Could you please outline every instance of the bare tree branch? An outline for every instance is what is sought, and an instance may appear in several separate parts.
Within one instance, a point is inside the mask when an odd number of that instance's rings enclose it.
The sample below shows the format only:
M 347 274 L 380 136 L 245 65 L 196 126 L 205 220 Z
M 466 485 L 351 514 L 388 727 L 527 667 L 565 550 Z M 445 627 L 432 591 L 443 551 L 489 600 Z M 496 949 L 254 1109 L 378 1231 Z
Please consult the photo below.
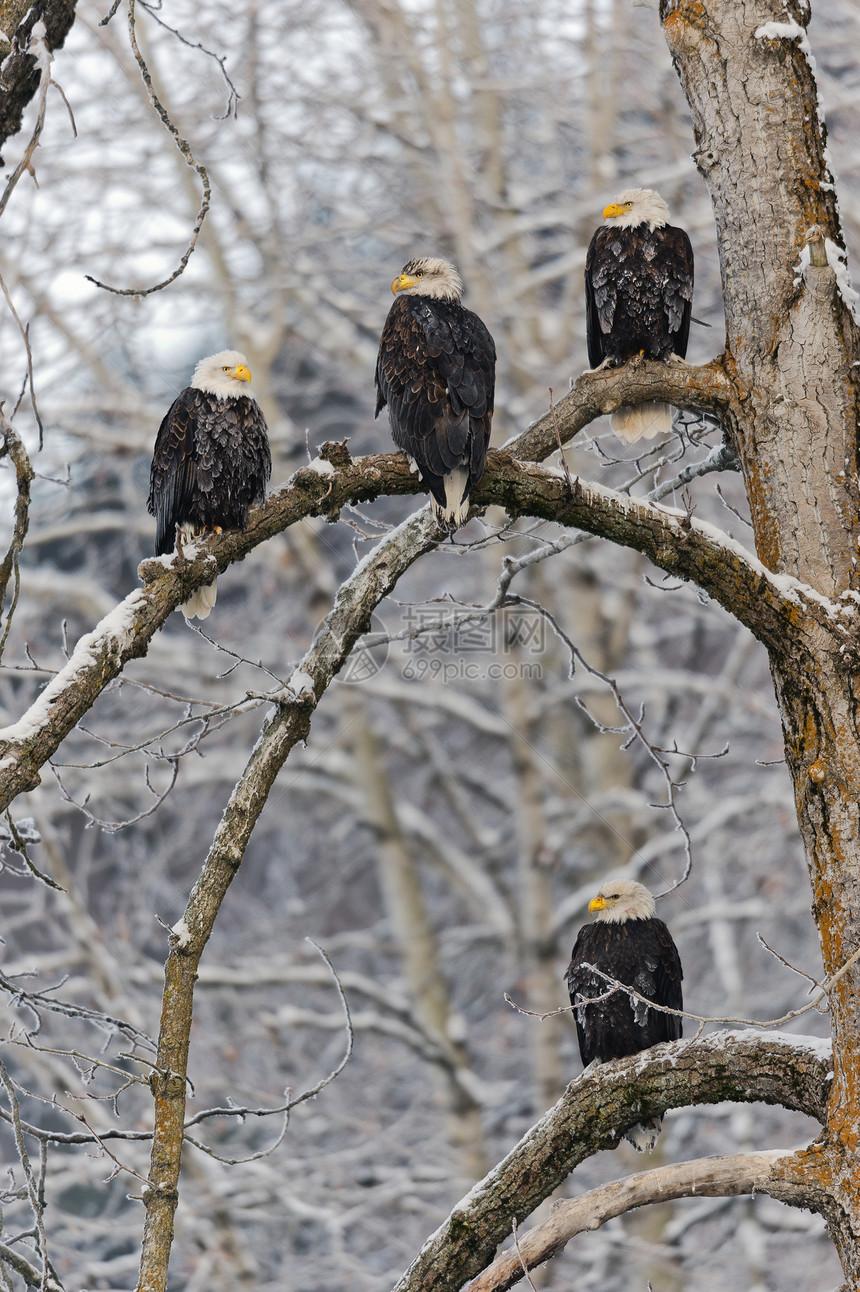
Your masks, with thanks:
M 523 1278 L 524 1269 L 532 1269 L 560 1253 L 570 1240 L 582 1232 L 595 1230 L 613 1218 L 650 1203 L 670 1201 L 682 1197 L 728 1197 L 751 1193 L 768 1193 L 774 1161 L 791 1153 L 785 1150 L 714 1157 L 663 1166 L 654 1170 L 638 1173 L 595 1189 L 575 1199 L 556 1202 L 549 1218 L 523 1235 L 519 1232 L 514 1250 L 505 1252 L 468 1285 L 468 1292 L 505 1292 Z

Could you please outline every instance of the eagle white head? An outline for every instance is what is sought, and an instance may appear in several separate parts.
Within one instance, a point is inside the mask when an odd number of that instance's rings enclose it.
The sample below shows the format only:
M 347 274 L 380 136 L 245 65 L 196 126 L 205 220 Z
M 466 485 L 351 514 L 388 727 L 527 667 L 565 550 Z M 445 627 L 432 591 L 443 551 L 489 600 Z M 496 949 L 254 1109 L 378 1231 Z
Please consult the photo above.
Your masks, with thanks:
M 670 217 L 668 206 L 658 193 L 652 190 L 636 188 L 624 191 L 603 210 L 603 219 L 614 227 L 626 229 L 645 223 L 652 230 L 663 227 L 669 223 Z
M 410 260 L 391 284 L 392 293 L 432 297 L 430 298 L 460 302 L 463 290 L 463 284 L 455 267 L 450 262 L 438 257 L 424 257 Z
M 225 350 L 202 359 L 197 363 L 190 383 L 192 388 L 212 395 L 222 400 L 244 396 L 254 398 L 248 387 L 252 379 L 247 359 L 242 353 L 232 350 Z
M 637 881 L 627 880 L 608 880 L 601 885 L 596 896 L 589 903 L 589 911 L 597 914 L 597 920 L 610 923 L 621 923 L 631 920 L 654 918 L 656 911 L 656 906 L 652 895 L 646 887 Z

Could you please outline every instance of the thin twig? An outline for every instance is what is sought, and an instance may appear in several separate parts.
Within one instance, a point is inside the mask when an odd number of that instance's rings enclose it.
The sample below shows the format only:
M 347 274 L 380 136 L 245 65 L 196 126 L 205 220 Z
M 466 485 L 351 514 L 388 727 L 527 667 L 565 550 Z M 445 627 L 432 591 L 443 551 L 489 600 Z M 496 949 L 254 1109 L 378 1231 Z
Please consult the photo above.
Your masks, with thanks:
M 600 996 L 542 1013 L 519 1006 L 508 993 L 504 993 L 504 1000 L 518 1012 L 543 1019 L 574 1012 L 589 1004 L 607 999 L 619 990 L 632 999 L 636 999 L 655 1011 L 703 1024 L 739 1024 L 755 1028 L 767 1029 L 780 1026 L 816 1008 L 827 996 L 830 990 L 860 958 L 859 947 L 834 974 L 824 981 L 817 996 L 804 1006 L 775 1019 L 764 1021 L 741 1017 L 701 1016 L 682 1009 L 676 1009 L 661 1005 L 646 997 L 630 986 L 621 982 L 591 964 L 583 965 L 609 984 L 610 990 Z
M 189 243 L 176 269 L 167 278 L 151 287 L 143 288 L 118 288 L 107 284 L 89 275 L 84 276 L 98 287 L 118 295 L 143 296 L 159 291 L 174 281 L 183 273 L 194 250 L 210 204 L 211 190 L 208 174 L 203 165 L 197 162 L 188 143 L 180 134 L 154 90 L 150 73 L 138 47 L 135 30 L 135 0 L 128 0 L 129 6 L 128 23 L 131 46 L 142 76 L 150 101 L 189 167 L 196 171 L 202 182 L 202 199 Z M 113 17 L 115 7 L 107 17 Z
M 12 600 L 6 615 L 0 646 L 0 660 L 5 649 L 20 590 L 19 558 L 28 532 L 32 482 L 34 475 L 27 452 L 20 438 L 5 417 L 0 402 L 0 433 L 2 440 L 0 447 L 0 458 L 8 454 L 15 468 L 17 483 L 14 528 L 9 548 L 0 566 L 0 615 L 5 600 L 9 579 L 14 576 Z
M 43 1212 L 39 1204 L 39 1190 L 35 1182 L 20 1120 L 19 1106 L 14 1084 L 4 1064 L 0 1060 L 0 1081 L 6 1090 L 17 1152 L 25 1178 L 28 1197 L 38 1233 L 38 1249 L 42 1259 L 42 1270 L 40 1284 L 40 1292 L 47 1292 L 49 1266 L 47 1251 L 47 1242 Z
M 39 431 L 39 449 L 42 450 L 44 442 L 44 429 L 39 412 L 35 393 L 34 374 L 32 352 L 29 340 L 29 325 L 25 326 L 22 322 L 16 310 L 1 274 L 0 277 L 0 286 L 10 311 L 24 343 L 27 361 L 28 386 L 30 393 L 30 403 Z
M 512 1231 L 513 1239 L 518 1258 L 521 1264 L 524 1275 L 529 1286 L 536 1292 L 535 1286 L 529 1272 L 529 1270 L 519 1244 L 517 1221 L 513 1217 L 512 1224 Z
M 560 455 L 560 462 L 563 469 L 568 489 L 571 494 L 573 494 L 573 484 L 569 468 L 564 455 L 564 449 L 558 424 L 555 407 L 553 400 L 553 393 L 552 388 L 548 388 L 550 408 L 551 415 Z

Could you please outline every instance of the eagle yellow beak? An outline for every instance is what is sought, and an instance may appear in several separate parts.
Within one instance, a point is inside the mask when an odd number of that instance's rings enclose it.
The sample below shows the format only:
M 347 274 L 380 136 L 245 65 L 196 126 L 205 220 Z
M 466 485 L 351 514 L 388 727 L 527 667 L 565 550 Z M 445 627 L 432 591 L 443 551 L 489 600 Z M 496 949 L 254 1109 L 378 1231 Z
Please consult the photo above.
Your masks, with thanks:
M 396 295 L 399 292 L 416 285 L 420 280 L 416 277 L 405 274 L 401 274 L 392 281 L 391 288 L 392 294 Z
M 612 203 L 605 207 L 602 214 L 604 220 L 626 214 L 630 208 L 622 204 Z
M 595 912 L 606 908 L 607 904 L 603 897 L 597 896 L 590 901 L 588 908 L 589 912 Z
M 244 365 L 239 365 L 229 374 L 232 378 L 250 383 L 252 379 L 251 371 Z

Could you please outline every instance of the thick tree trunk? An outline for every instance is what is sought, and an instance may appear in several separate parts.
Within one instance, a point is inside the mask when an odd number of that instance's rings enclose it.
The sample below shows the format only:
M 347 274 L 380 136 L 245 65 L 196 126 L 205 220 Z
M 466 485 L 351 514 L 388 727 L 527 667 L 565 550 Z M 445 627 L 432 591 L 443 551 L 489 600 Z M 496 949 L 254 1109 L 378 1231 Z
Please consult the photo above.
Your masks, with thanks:
M 776 0 L 686 0 L 663 6 L 664 30 L 692 110 L 699 166 L 711 190 L 720 242 L 727 325 L 727 365 L 739 400 L 729 428 L 746 479 L 758 556 L 771 571 L 793 575 L 833 599 L 857 587 L 857 329 L 828 262 L 823 238 L 841 244 L 841 234 L 805 38 L 806 4 Z M 856 631 L 846 637 L 799 622 L 781 646 L 770 645 L 771 662 L 813 893 L 813 908 L 827 974 L 837 972 L 860 944 L 860 733 L 857 726 Z M 834 1079 L 824 1138 L 806 1152 L 777 1165 L 776 1172 L 828 1194 L 825 1213 L 850 1282 L 860 1278 L 860 973 L 858 963 L 830 991 L 834 1042 Z M 799 284 L 797 264 L 807 242 L 809 263 Z

